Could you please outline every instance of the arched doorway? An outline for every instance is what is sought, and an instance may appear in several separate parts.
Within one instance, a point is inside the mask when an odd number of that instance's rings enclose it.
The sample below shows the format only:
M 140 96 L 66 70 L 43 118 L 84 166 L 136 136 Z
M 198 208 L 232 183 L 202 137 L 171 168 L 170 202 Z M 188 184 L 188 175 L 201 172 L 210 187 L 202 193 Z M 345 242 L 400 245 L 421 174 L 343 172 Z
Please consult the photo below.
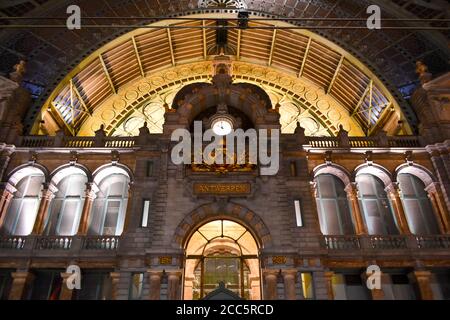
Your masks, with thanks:
M 259 255 L 258 245 L 250 231 L 242 225 L 230 220 L 214 220 L 203 225 L 194 232 L 187 243 L 185 249 L 185 273 L 184 277 L 183 296 L 185 300 L 200 299 L 219 287 L 220 282 L 224 283 L 225 287 L 245 299 L 256 300 L 261 299 L 261 289 Z

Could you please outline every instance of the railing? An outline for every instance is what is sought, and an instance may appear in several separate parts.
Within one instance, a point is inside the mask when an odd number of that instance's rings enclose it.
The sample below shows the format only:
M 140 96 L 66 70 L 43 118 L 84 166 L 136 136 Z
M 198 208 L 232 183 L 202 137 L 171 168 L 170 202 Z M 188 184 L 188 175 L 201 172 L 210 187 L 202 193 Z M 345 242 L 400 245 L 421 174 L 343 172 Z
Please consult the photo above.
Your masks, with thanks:
M 405 249 L 408 247 L 407 244 L 406 237 L 402 236 L 386 235 L 370 235 L 372 236 L 368 236 L 370 248 L 378 250 L 381 249 L 385 250 L 396 249 Z
M 357 236 L 324 236 L 324 241 L 325 247 L 326 247 L 331 250 L 345 250 L 360 249 L 360 244 L 359 240 Z
M 93 237 L 86 237 L 83 242 L 82 249 L 89 250 L 117 250 L 119 243 L 119 236 L 97 236 Z
M 420 147 L 421 145 L 419 138 L 415 136 L 395 136 L 393 137 L 389 137 L 389 147 Z
M 417 247 L 420 249 L 450 249 L 450 236 L 448 235 L 429 235 L 425 236 L 415 236 L 417 243 Z
M 63 147 L 72 148 L 89 148 L 94 146 L 94 138 L 92 137 L 66 137 L 63 142 Z
M 36 242 L 35 249 L 40 250 L 68 250 L 71 248 L 72 242 L 72 237 L 64 236 L 48 236 L 46 237 L 42 237 L 38 238 Z
M 35 148 L 44 147 L 53 147 L 54 145 L 54 138 L 49 136 L 24 136 L 20 144 L 23 147 Z
M 355 235 L 325 235 L 322 239 L 322 243 L 323 247 L 331 251 L 349 250 L 403 250 L 407 249 L 418 250 L 437 250 L 441 249 L 446 250 L 450 250 L 450 235 L 378 235 L 363 235 L 359 236 Z
M 377 140 L 371 137 L 349 137 L 349 143 L 351 148 L 366 148 L 377 147 L 378 145 Z
M 347 148 L 386 148 L 390 147 L 395 148 L 416 148 L 421 146 L 420 139 L 416 136 L 379 136 L 374 136 L 370 137 L 347 137 L 343 138 L 333 137 L 306 137 L 308 146 L 315 148 Z
M 334 148 L 339 147 L 338 139 L 334 137 L 308 137 L 308 141 L 310 146 L 317 148 Z
M 18 145 L 31 148 L 59 147 L 68 148 L 133 148 L 137 143 L 141 137 L 140 136 L 124 137 L 108 137 L 104 136 L 84 137 L 68 137 L 61 134 L 56 136 L 31 136 L 19 137 Z M 377 135 L 369 137 L 350 137 L 346 136 L 332 137 L 304 137 L 308 146 L 314 148 L 322 148 L 326 149 L 331 148 L 390 148 L 413 148 L 421 146 L 419 138 L 415 136 L 396 136 Z M 145 138 L 144 141 L 152 141 Z
M 105 142 L 105 147 L 110 148 L 130 148 L 134 147 L 135 143 L 135 137 L 123 137 L 119 138 L 107 138 L 107 140 Z
M 17 236 L 10 236 L 8 237 L 1 237 L 0 240 L 0 249 L 9 249 L 22 250 L 24 247 L 26 243 L 27 239 L 27 237 Z

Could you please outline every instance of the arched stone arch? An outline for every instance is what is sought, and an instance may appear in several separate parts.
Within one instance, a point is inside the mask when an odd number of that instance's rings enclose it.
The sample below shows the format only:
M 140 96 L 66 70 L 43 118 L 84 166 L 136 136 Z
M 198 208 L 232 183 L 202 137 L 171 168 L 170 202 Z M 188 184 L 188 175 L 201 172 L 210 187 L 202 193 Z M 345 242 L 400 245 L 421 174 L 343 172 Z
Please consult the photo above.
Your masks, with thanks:
M 396 181 L 399 174 L 410 174 L 415 176 L 420 179 L 424 183 L 425 187 L 427 187 L 437 181 L 436 177 L 434 176 L 432 172 L 425 167 L 417 164 L 411 164 L 413 165 L 406 164 L 402 164 L 396 168 L 395 173 L 393 178 L 395 182 Z
M 57 168 L 51 173 L 50 178 L 50 182 L 56 185 L 64 178 L 71 174 L 76 173 L 80 173 L 84 174 L 87 178 L 88 182 L 92 182 L 93 181 L 93 177 L 90 171 L 84 166 L 80 164 L 66 164 Z
M 97 184 L 105 177 L 111 174 L 118 173 L 124 174 L 125 175 L 129 177 L 131 183 L 132 182 L 134 181 L 134 177 L 133 173 L 129 167 L 125 165 L 116 163 L 118 164 L 107 164 L 100 167 L 95 170 L 92 176 L 94 176 L 93 177 L 92 181 Z
M 246 227 L 252 234 L 260 248 L 270 247 L 272 243 L 272 239 L 269 230 L 259 215 L 258 215 L 249 209 L 241 205 L 229 202 L 224 206 L 222 206 L 217 203 L 210 203 L 198 207 L 185 216 L 176 229 L 173 238 L 173 243 L 177 243 L 179 247 L 184 248 L 193 233 L 202 225 L 208 222 L 219 219 L 226 219 L 234 221 Z
M 351 175 L 347 170 L 347 169 L 339 165 L 335 164 L 321 164 L 313 169 L 313 175 L 312 179 L 314 179 L 318 176 L 322 174 L 330 174 L 335 176 L 341 180 L 344 184 L 344 186 L 348 186 L 351 182 L 352 180 Z
M 32 163 L 34 164 L 25 164 L 17 167 L 8 174 L 6 182 L 7 182 L 14 186 L 19 182 L 22 178 L 31 173 L 35 173 L 39 172 L 43 174 L 44 176 L 44 182 L 47 183 L 50 181 L 50 177 L 48 169 L 44 166 L 40 164 L 36 163 Z
M 355 169 L 352 176 L 352 180 L 355 181 L 357 176 L 361 174 L 369 174 L 373 175 L 378 178 L 383 182 L 385 188 L 389 187 L 392 183 L 392 176 L 388 170 L 382 166 L 377 164 L 373 164 L 369 165 L 367 164 L 363 164 L 355 168 Z
M 265 93 L 263 97 L 260 88 L 254 85 L 248 84 L 231 84 L 232 79 L 229 75 L 223 74 L 214 76 L 212 85 L 204 85 L 202 82 L 199 87 L 193 89 L 191 93 L 186 94 L 175 113 L 179 116 L 178 122 L 187 125 L 192 123 L 196 116 L 208 108 L 216 106 L 221 102 L 225 102 L 227 105 L 235 107 L 245 113 L 256 127 L 261 123 L 279 126 L 279 121 L 278 117 L 274 118 L 266 118 L 269 109 L 272 109 L 270 99 Z

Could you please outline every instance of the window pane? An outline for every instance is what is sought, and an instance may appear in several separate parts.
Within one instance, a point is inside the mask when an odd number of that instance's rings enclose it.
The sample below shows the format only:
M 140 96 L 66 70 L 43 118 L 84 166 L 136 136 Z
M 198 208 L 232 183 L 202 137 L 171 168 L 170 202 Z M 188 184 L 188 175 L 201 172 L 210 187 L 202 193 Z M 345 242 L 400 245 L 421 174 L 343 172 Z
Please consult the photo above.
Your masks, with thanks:
M 319 182 L 318 186 L 321 198 L 333 198 L 336 196 L 334 190 L 334 184 L 333 177 L 329 175 L 320 175 L 318 178 L 318 182 Z
M 39 196 L 39 194 L 42 188 L 42 184 L 44 181 L 44 177 L 40 175 L 38 176 L 30 176 L 29 179 L 29 184 L 27 189 L 25 193 L 25 196 L 31 197 L 35 197 Z M 26 179 L 25 177 L 24 181 Z
M 58 231 L 58 235 L 64 235 L 68 236 L 73 235 L 77 232 L 75 230 L 78 225 L 79 219 L 80 205 L 81 199 L 76 199 L 74 200 L 66 200 L 64 204 L 64 208 L 60 215 L 60 218 Z
M 344 185 L 340 179 L 332 175 L 326 174 L 322 175 L 319 175 L 316 179 L 318 190 L 317 206 L 319 215 L 319 220 L 321 225 L 321 229 L 324 234 L 333 235 L 351 234 L 354 233 L 353 228 L 353 224 Z
M 103 233 L 105 235 L 115 235 L 120 207 L 120 201 L 108 201 L 105 216 L 105 220 L 104 224 Z
M 410 174 L 400 174 L 398 177 L 400 184 L 402 199 L 403 204 L 409 227 L 413 234 L 435 234 L 439 232 L 435 215 L 429 199 L 426 192 L 424 183 L 416 177 Z
M 79 196 L 79 197 L 83 196 L 85 188 L 85 186 L 87 182 L 87 177 L 83 175 L 79 174 L 75 174 L 77 175 L 71 175 L 68 180 L 70 181 L 70 182 L 67 188 L 66 195 L 67 196 Z
M 32 232 L 36 217 L 39 204 L 39 199 L 23 199 L 21 209 L 19 213 L 16 227 L 14 233 L 16 235 L 28 235 Z

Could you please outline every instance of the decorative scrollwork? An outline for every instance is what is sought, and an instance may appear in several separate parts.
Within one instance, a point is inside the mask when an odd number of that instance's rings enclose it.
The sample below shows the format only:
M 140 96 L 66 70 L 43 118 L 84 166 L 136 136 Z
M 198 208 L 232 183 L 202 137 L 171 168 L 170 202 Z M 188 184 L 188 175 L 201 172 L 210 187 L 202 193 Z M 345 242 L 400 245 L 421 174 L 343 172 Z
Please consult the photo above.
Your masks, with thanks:
M 245 2 L 241 0 L 199 0 L 198 5 L 201 8 L 209 8 L 213 7 L 218 8 L 216 7 L 223 8 L 229 8 L 244 9 L 248 8 Z

